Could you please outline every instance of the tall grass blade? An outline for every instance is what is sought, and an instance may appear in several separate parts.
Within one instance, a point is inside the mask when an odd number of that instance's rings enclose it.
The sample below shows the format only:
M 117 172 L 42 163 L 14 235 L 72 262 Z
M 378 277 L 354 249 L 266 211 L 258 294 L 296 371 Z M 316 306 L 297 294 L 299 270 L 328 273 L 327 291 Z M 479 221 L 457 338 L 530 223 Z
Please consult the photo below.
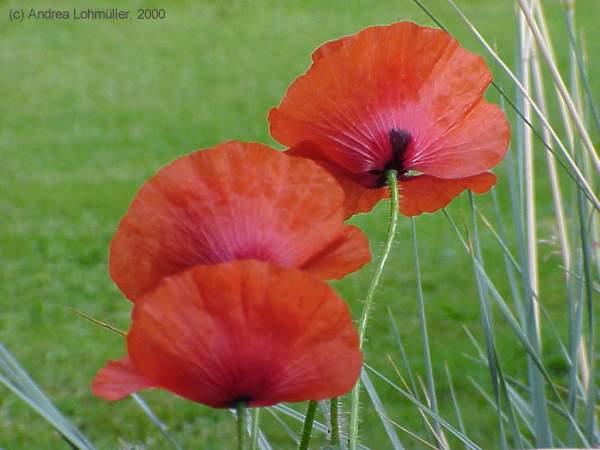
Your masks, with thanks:
M 596 402 L 595 373 L 595 362 L 596 358 L 595 341 L 595 324 L 593 294 L 593 279 L 592 270 L 590 234 L 588 229 L 587 216 L 587 210 L 583 196 L 578 191 L 579 227 L 584 280 L 584 293 L 587 316 L 587 333 L 588 373 L 586 385 L 584 387 L 586 393 L 585 410 L 585 427 L 586 437 L 592 446 L 597 444 L 595 429 L 595 406 Z
M 399 439 L 394 429 L 389 420 L 382 402 L 367 372 L 363 370 L 361 373 L 363 384 L 383 425 L 391 445 L 394 450 L 405 450 Z
M 443 210 L 446 217 L 467 252 L 471 256 L 474 265 L 492 298 L 498 307 L 508 324 L 512 329 L 525 351 L 556 397 L 562 409 L 566 412 L 567 418 L 573 425 L 576 432 L 587 446 L 588 442 L 577 423 L 574 417 L 568 413 L 568 409 L 538 354 L 537 350 L 533 348 L 527 334 L 522 329 L 494 284 L 474 256 L 455 223 L 446 210 Z
M 305 419 L 305 415 L 283 404 L 279 404 L 266 408 L 271 414 L 275 416 L 274 411 L 279 412 L 303 424 Z M 313 423 L 313 429 L 327 435 L 329 434 L 329 427 L 319 421 L 315 420 Z M 370 450 L 369 447 L 359 443 L 358 448 L 362 450 Z
M 286 433 L 296 445 L 299 443 L 300 439 L 299 435 L 295 432 L 293 430 L 279 415 L 275 409 L 271 408 L 266 408 L 267 412 L 276 420 Z
M 425 303 L 422 286 L 420 263 L 418 248 L 416 225 L 415 217 L 411 217 L 411 233 L 413 248 L 413 261 L 415 273 L 417 292 L 418 311 L 424 363 L 427 382 L 427 396 L 430 402 L 430 408 L 438 415 L 438 407 L 435 389 L 435 381 L 432 367 L 426 316 Z M 446 447 L 447 443 L 444 437 L 443 431 L 440 425 L 436 423 L 436 436 L 440 438 L 439 446 Z
M 433 419 L 434 423 L 438 423 L 451 434 L 457 438 L 471 450 L 483 450 L 467 436 L 453 426 L 439 415 L 433 411 L 426 405 L 418 400 L 408 391 L 402 388 L 388 378 L 380 372 L 365 364 L 366 369 L 372 372 L 379 378 L 401 394 L 402 396 L 406 398 L 419 408 L 420 411 L 426 414 Z
M 396 322 L 394 318 L 390 307 L 388 305 L 388 314 L 392 328 L 393 334 L 397 345 L 399 349 L 400 353 L 408 378 L 410 385 L 409 390 L 419 399 L 419 392 L 417 388 L 412 368 L 407 355 L 398 330 Z
M 450 371 L 446 362 L 445 361 L 444 366 L 447 380 L 451 398 L 457 421 L 459 429 L 462 433 L 466 435 L 466 430 L 462 416 L 460 405 L 457 399 L 455 390 L 452 378 Z
M 472 33 L 480 42 L 501 68 L 509 77 L 521 93 L 525 95 L 542 124 L 548 128 L 558 145 L 561 155 L 564 159 L 566 165 L 565 168 L 569 175 L 586 194 L 596 209 L 600 211 L 600 201 L 557 134 L 532 98 L 527 93 L 523 86 L 514 74 L 504 62 L 492 48 L 453 0 L 447 0 Z M 491 82 L 494 87 L 511 106 L 520 117 L 524 120 L 547 150 L 554 153 L 555 151 L 544 139 L 531 122 L 527 120 L 502 89 L 495 82 Z M 441 28 L 445 29 L 441 23 L 423 4 L 420 0 L 414 0 Z M 563 165 L 562 161 L 558 161 Z
M 414 374 L 399 333 L 398 328 L 390 307 L 388 305 L 388 314 L 392 328 L 393 333 L 396 344 L 398 346 L 403 364 L 408 378 L 408 383 L 407 388 L 416 398 L 420 400 L 420 392 L 417 387 Z M 426 416 L 423 419 L 423 424 L 430 438 L 433 436 L 429 434 L 429 428 L 426 422 Z
M 541 330 L 538 277 L 537 232 L 534 159 L 531 129 L 521 124 L 523 131 L 517 144 L 521 149 L 520 154 L 523 158 L 524 198 L 525 235 L 526 249 L 522 250 L 523 285 L 525 290 L 526 308 L 526 330 L 531 346 L 541 359 Z M 552 446 L 552 436 L 547 408 L 543 381 L 533 362 L 528 357 L 528 373 L 532 396 L 532 405 L 534 412 L 534 418 L 535 440 L 538 447 L 545 448 Z M 517 75 L 525 91 L 518 92 L 518 104 L 527 119 L 531 121 L 530 86 L 530 62 L 532 58 L 533 50 L 530 31 L 526 24 L 526 15 L 531 11 L 523 6 L 518 14 L 520 51 Z
M 508 445 L 502 418 L 503 413 L 500 403 L 500 399 L 498 383 L 497 362 L 496 352 L 493 334 L 492 321 L 485 289 L 483 284 L 477 275 L 477 271 L 475 271 L 476 275 L 476 285 L 480 303 L 481 319 L 485 337 L 487 360 L 495 401 L 498 423 L 498 429 L 501 446 L 504 449 L 508 449 Z M 472 243 L 476 260 L 483 266 L 483 261 L 479 244 L 477 221 L 473 200 L 473 196 L 469 192 L 469 198 L 473 222 Z
M 585 148 L 592 160 L 596 170 L 596 172 L 600 172 L 600 159 L 588 133 L 586 127 L 564 82 L 557 67 L 554 63 L 547 44 L 542 35 L 530 9 L 523 0 L 517 0 L 520 8 L 535 39 L 539 49 L 545 61 L 558 91 L 566 105 L 581 138 Z
M 478 293 L 480 300 L 481 318 L 485 337 L 487 354 L 487 363 L 490 373 L 494 395 L 495 402 L 498 414 L 500 439 L 503 448 L 508 448 L 507 441 L 502 420 L 501 392 L 504 396 L 508 412 L 508 422 L 510 426 L 515 448 L 523 448 L 523 440 L 514 414 L 513 407 L 507 388 L 498 356 L 495 342 L 492 316 L 486 289 L 483 282 L 480 278 L 477 270 L 475 270 L 476 284 Z M 473 194 L 469 191 L 469 200 L 472 217 L 472 232 L 474 261 L 479 263 L 482 268 L 484 265 L 479 238 L 479 233 L 476 210 Z
M 585 343 L 582 337 L 582 329 L 581 322 L 582 316 L 581 305 L 577 297 L 571 274 L 570 252 L 575 252 L 575 249 L 566 251 L 562 250 L 567 286 L 567 290 L 569 298 L 568 314 L 569 332 L 569 389 L 567 402 L 570 414 L 575 416 L 577 406 L 576 395 L 579 382 L 577 377 L 578 367 L 581 371 L 582 379 L 589 380 L 589 361 L 586 357 Z M 570 42 L 570 72 L 571 94 L 575 101 L 576 106 L 581 116 L 583 116 L 579 92 L 578 71 L 581 53 L 576 47 L 574 39 L 574 2 L 566 6 L 565 13 Z M 576 144 L 564 100 L 559 102 L 567 136 L 575 153 Z M 541 32 L 550 50 L 549 55 L 554 60 L 552 52 L 550 37 L 546 26 L 541 2 L 537 1 L 537 8 Z M 571 445 L 575 445 L 575 432 L 569 425 L 568 436 L 568 441 Z M 587 169 L 586 158 L 590 155 L 584 154 L 584 172 L 587 172 L 587 177 L 591 182 L 591 175 Z M 577 207 L 581 215 L 579 199 Z M 577 192 L 575 197 L 580 198 L 581 194 Z M 560 240 L 567 240 L 566 232 L 565 237 Z M 569 242 L 564 242 L 567 247 Z M 561 224 L 558 221 L 559 229 Z M 587 426 L 590 426 L 589 420 Z
M 134 401 L 142 410 L 149 418 L 153 424 L 157 427 L 163 436 L 169 443 L 171 446 L 177 450 L 183 450 L 183 447 L 180 446 L 170 434 L 168 431 L 168 427 L 158 418 L 149 406 L 142 397 L 138 394 L 132 394 L 131 396 Z
M 600 113 L 593 96 L 585 63 L 584 61 L 583 50 L 577 37 L 573 20 L 575 8 L 575 0 L 565 0 L 564 3 L 565 17 L 570 45 L 573 50 L 576 57 L 576 61 L 582 80 L 585 94 L 592 113 L 592 117 L 597 130 L 600 134 Z
M 547 166 L 555 214 L 555 218 L 562 259 L 566 277 L 568 281 L 568 274 L 571 269 L 571 262 L 570 243 L 568 237 L 568 233 L 567 224 L 560 183 L 557 170 L 555 157 L 550 153 L 546 153 Z M 548 116 L 542 73 L 537 52 L 532 55 L 532 70 L 536 96 L 536 99 L 543 113 Z M 567 116 L 563 113 L 563 122 L 567 131 L 567 136 L 570 147 L 573 147 L 573 137 L 571 129 L 570 121 Z M 551 137 L 546 127 L 542 128 L 543 137 L 549 142 L 551 142 Z M 540 2 L 536 2 L 540 16 L 543 17 L 543 13 Z
M 519 402 L 512 400 L 518 406 L 515 408 L 522 420 L 531 435 L 535 434 L 533 427 L 530 422 L 531 413 L 526 402 L 523 399 Z M 484 388 L 471 377 L 468 378 L 470 382 L 491 407 L 495 408 L 495 401 L 492 397 L 488 395 Z M 519 447 L 515 448 L 530 448 L 535 446 L 531 442 L 523 437 L 523 444 Z M 502 412 L 501 415 L 501 419 L 505 422 L 509 422 L 507 415 Z
M 427 447 L 432 449 L 437 450 L 437 447 L 436 447 L 427 441 L 405 427 L 404 427 L 388 417 L 387 419 L 391 424 L 410 436 L 411 437 Z
M 514 274 L 515 270 L 519 276 L 522 272 L 519 264 L 509 248 L 506 241 L 505 232 L 503 231 L 501 226 L 498 227 L 500 231 L 496 230 L 489 219 L 485 216 L 479 208 L 475 206 L 475 210 L 478 216 L 486 227 L 492 234 L 495 240 L 503 251 L 503 255 L 506 260 L 506 264 L 505 264 L 507 272 Z M 511 294 L 517 294 L 516 281 L 511 284 Z M 494 207 L 497 212 L 497 217 L 500 217 L 497 200 L 494 203 Z M 491 194 L 495 194 L 494 189 Z M 514 284 L 514 290 L 512 287 Z
M 92 450 L 95 448 L 86 437 L 65 417 L 60 412 L 10 353 L 2 343 L 0 343 L 0 382 L 26 403 L 39 414 L 73 447 L 82 450 Z

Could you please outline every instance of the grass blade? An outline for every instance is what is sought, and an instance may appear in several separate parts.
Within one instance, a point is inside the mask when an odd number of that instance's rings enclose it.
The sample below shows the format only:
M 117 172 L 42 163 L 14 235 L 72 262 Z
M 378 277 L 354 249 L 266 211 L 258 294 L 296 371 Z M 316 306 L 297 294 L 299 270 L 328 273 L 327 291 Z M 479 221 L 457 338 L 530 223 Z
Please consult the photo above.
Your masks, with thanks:
M 450 371 L 447 364 L 445 362 L 444 366 L 448 384 L 452 402 L 456 417 L 461 433 L 466 434 L 466 430 L 463 419 L 459 403 L 458 403 Z
M 435 383 L 431 361 L 428 333 L 425 308 L 425 304 L 422 286 L 420 263 L 418 248 L 416 225 L 415 217 L 411 217 L 411 232 L 413 248 L 413 262 L 415 270 L 415 275 L 417 290 L 417 296 L 419 316 L 420 331 L 422 343 L 423 357 L 427 382 L 427 396 L 430 401 L 430 406 L 437 416 L 438 408 L 435 387 Z M 447 443 L 444 437 L 442 427 L 436 423 L 436 436 L 439 436 L 440 440 L 439 444 L 443 447 L 447 447 Z
M 589 373 L 584 387 L 586 392 L 585 411 L 585 427 L 586 437 L 592 446 L 596 445 L 595 422 L 595 408 L 596 400 L 595 377 L 595 361 L 596 357 L 595 348 L 595 324 L 593 294 L 593 284 L 590 236 L 587 225 L 587 210 L 583 196 L 578 191 L 578 199 L 579 221 L 581 251 L 583 267 L 585 300 L 587 316 L 587 337 L 588 367 Z
M 536 212 L 534 159 L 531 129 L 521 124 L 522 132 L 517 143 L 521 150 L 520 154 L 523 159 L 524 177 L 524 199 L 525 239 L 526 247 L 522 252 L 523 283 L 527 305 L 525 310 L 526 314 L 526 333 L 532 347 L 541 360 L 541 328 L 539 298 Z M 528 357 L 528 375 L 532 394 L 531 398 L 534 414 L 535 441 L 537 446 L 543 448 L 552 447 L 552 435 L 547 408 L 543 381 L 533 362 Z M 530 30 L 526 27 L 526 15 L 530 10 L 523 7 L 518 15 L 519 27 L 520 56 L 518 62 L 518 77 L 525 91 L 518 92 L 518 102 L 527 120 L 531 121 L 530 86 L 530 63 L 533 53 Z
M 492 48 L 453 0 L 447 0 L 472 33 L 480 42 L 497 63 L 508 76 L 522 94 L 525 95 L 542 124 L 546 126 L 557 143 L 561 154 L 565 160 L 567 172 L 576 183 L 586 194 L 596 209 L 600 211 L 600 201 L 562 142 L 556 132 L 535 102 L 527 93 L 523 86 L 514 74 L 504 62 Z M 502 89 L 493 81 L 492 84 L 495 88 L 523 120 L 527 120 Z M 530 121 L 526 122 L 546 149 L 554 153 L 555 151 L 543 138 Z M 441 23 L 423 4 L 420 0 L 414 0 L 441 28 L 445 29 Z
M 564 102 L 582 139 L 583 144 L 592 160 L 597 172 L 600 172 L 600 159 L 577 109 L 556 66 L 553 61 L 550 51 L 529 8 L 525 5 L 524 0 L 517 0 L 519 6 L 536 41 L 538 47 L 552 76 L 554 83 Z
M 498 415 L 500 439 L 503 448 L 508 448 L 504 427 L 502 420 L 502 410 L 500 396 L 500 390 L 504 395 L 508 410 L 509 423 L 511 427 L 515 448 L 522 448 L 523 446 L 521 434 L 516 422 L 510 397 L 508 394 L 497 352 L 495 343 L 491 312 L 484 283 L 480 278 L 476 269 L 475 272 L 477 289 L 480 300 L 481 317 L 485 338 L 486 345 L 487 363 L 490 373 L 496 407 Z M 471 209 L 472 219 L 473 236 L 472 240 L 474 258 L 473 263 L 477 262 L 483 268 L 484 264 L 479 239 L 479 234 L 476 211 L 473 194 L 469 191 L 469 201 Z
M 526 333 L 522 329 L 518 322 L 514 317 L 510 309 L 485 271 L 478 262 L 474 256 L 455 223 L 446 210 L 443 210 L 445 215 L 467 252 L 473 260 L 476 269 L 484 282 L 491 297 L 499 307 L 500 310 L 507 322 L 512 329 L 524 349 L 531 358 L 532 362 L 555 395 L 564 411 L 569 411 L 566 406 L 555 385 L 551 379 L 539 356 L 538 352 L 533 348 Z M 585 445 L 589 445 L 587 439 L 583 434 L 574 417 L 567 412 L 565 412 L 569 421 L 574 427 L 576 432 L 583 441 Z
M 482 450 L 481 448 L 459 430 L 454 427 L 424 404 L 418 400 L 409 392 L 396 384 L 375 369 L 367 365 L 364 366 L 376 375 L 376 376 L 389 385 L 418 407 L 420 411 L 426 414 L 450 433 L 456 437 L 471 450 Z
M 361 377 L 365 388 L 383 425 L 390 442 L 394 450 L 405 450 L 397 435 L 386 414 L 385 409 L 377 392 L 367 372 L 363 370 L 361 373 Z
M 416 384 L 412 368 L 409 361 L 397 327 L 397 325 L 392 313 L 391 309 L 388 305 L 388 314 L 391 324 L 396 344 L 398 346 L 403 363 L 406 370 L 410 386 L 409 388 L 414 395 L 419 398 L 418 390 Z
M 593 96 L 585 63 L 582 48 L 576 36 L 573 17 L 575 8 L 575 0 L 567 0 L 563 2 L 565 11 L 565 17 L 570 45 L 576 58 L 577 67 L 581 76 L 586 97 L 591 110 L 594 123 L 598 132 L 600 133 L 600 114 Z
M 64 417 L 15 359 L 1 342 L 0 344 L 0 384 L 4 385 L 11 391 L 20 398 L 39 414 L 51 425 L 57 430 L 60 434 L 72 447 L 83 450 L 93 450 L 94 446 L 89 441 L 68 419 Z
M 149 406 L 142 397 L 138 394 L 132 394 L 131 397 L 135 402 L 149 418 L 152 422 L 159 430 L 165 439 L 169 442 L 171 446 L 177 450 L 181 450 L 183 449 L 173 438 L 168 431 L 168 427 L 158 418 Z
M 289 417 L 303 424 L 305 419 L 305 415 L 283 404 L 278 404 L 267 408 L 267 410 L 271 412 L 275 411 L 280 412 Z M 316 420 L 313 423 L 313 429 L 320 432 L 324 433 L 325 435 L 329 435 L 329 427 Z M 359 443 L 358 448 L 362 450 L 369 450 L 369 447 Z

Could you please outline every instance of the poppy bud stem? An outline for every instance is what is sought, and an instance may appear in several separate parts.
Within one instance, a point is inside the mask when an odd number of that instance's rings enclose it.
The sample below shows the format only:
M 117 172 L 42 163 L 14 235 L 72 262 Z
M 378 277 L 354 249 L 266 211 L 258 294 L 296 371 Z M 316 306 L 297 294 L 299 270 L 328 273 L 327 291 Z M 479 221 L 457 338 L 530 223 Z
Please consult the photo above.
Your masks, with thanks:
M 318 402 L 311 400 L 309 403 L 305 418 L 301 440 L 299 445 L 298 450 L 307 450 L 309 445 L 316 411 L 317 406 Z
M 339 446 L 339 399 L 340 398 L 336 397 L 331 399 L 330 404 L 330 415 L 331 437 L 331 446 Z
M 368 290 L 361 314 L 359 324 L 359 346 L 361 350 L 363 349 L 364 341 L 368 319 L 373 302 L 375 293 L 379 283 L 385 264 L 391 252 L 396 232 L 398 222 L 399 198 L 397 176 L 397 170 L 388 170 L 386 173 L 386 180 L 390 191 L 389 216 L 388 230 L 383 252 L 376 268 Z M 350 416 L 350 423 L 349 444 L 350 450 L 356 450 L 358 443 L 359 413 L 359 403 L 360 397 L 361 379 L 359 378 L 352 392 L 352 398 Z
M 236 406 L 237 410 L 238 430 L 238 450 L 246 450 L 245 440 L 246 434 L 246 404 L 241 400 Z

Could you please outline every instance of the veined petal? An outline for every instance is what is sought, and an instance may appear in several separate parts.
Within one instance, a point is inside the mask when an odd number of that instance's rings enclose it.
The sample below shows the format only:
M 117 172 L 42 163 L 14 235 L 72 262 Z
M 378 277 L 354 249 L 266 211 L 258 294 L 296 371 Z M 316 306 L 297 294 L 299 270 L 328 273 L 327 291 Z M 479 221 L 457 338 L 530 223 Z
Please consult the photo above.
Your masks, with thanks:
M 354 174 L 331 162 L 323 158 L 320 148 L 312 142 L 305 141 L 287 150 L 285 153 L 291 156 L 296 156 L 311 159 L 330 173 L 336 179 L 343 191 L 345 196 L 344 205 L 344 218 L 348 218 L 355 214 L 369 212 L 380 200 L 389 196 L 389 192 L 386 187 L 373 189 L 364 187 Z
M 485 172 L 484 173 L 469 177 L 454 179 L 445 179 L 424 175 L 407 178 L 399 181 L 400 205 L 400 212 L 407 216 L 414 216 L 419 215 L 425 212 L 434 212 L 447 206 L 451 200 L 467 189 L 472 191 L 477 194 L 481 194 L 488 191 L 496 182 L 497 178 L 492 172 Z
M 482 100 L 468 114 L 467 119 L 460 123 L 456 127 L 445 132 L 437 141 L 433 142 L 418 155 L 411 164 L 411 168 L 422 173 L 444 178 L 457 178 L 469 176 L 476 172 L 483 172 L 501 163 L 510 142 L 510 127 L 505 115 L 499 107 Z
M 136 370 L 155 385 L 189 399 L 215 407 L 229 407 L 241 401 L 253 406 L 263 406 L 277 403 L 322 399 L 342 395 L 351 389 L 359 376 L 362 359 L 358 346 L 358 338 L 347 306 L 326 283 L 301 271 L 282 268 L 265 262 L 246 260 L 207 266 L 197 266 L 185 272 L 166 278 L 157 289 L 148 293 L 134 305 L 133 324 L 127 338 L 129 354 Z
M 301 269 L 313 275 L 322 279 L 341 279 L 347 274 L 358 269 L 357 262 L 360 262 L 362 267 L 365 261 L 370 261 L 370 256 L 368 240 L 362 231 L 356 227 L 352 226 L 347 226 L 344 233 L 338 240 L 334 241 L 320 253 L 315 255 L 308 261 L 304 263 Z
M 135 392 L 152 387 L 151 383 L 145 378 L 138 373 L 131 363 L 130 358 L 126 356 L 118 360 L 109 361 L 105 367 L 100 370 L 94 379 L 92 386 L 92 390 L 93 394 L 106 400 L 113 401 L 122 399 Z
M 478 174 L 488 170 L 500 162 L 508 148 L 510 132 L 504 113 L 498 108 L 485 102 L 482 97 L 492 78 L 484 60 L 460 47 L 455 39 L 444 31 L 404 22 L 385 26 L 370 27 L 354 35 L 326 43 L 314 52 L 312 65 L 307 72 L 292 83 L 279 106 L 269 113 L 271 135 L 282 144 L 292 147 L 309 140 L 320 149 L 320 158 L 352 174 L 352 179 L 366 187 L 373 187 L 373 174 L 381 174 L 390 169 L 397 170 L 400 175 L 412 170 L 442 178 L 461 178 Z
M 178 159 L 161 170 L 141 188 L 121 222 L 111 245 L 109 266 L 112 278 L 128 298 L 134 301 L 144 293 L 154 288 L 160 279 L 199 264 L 212 264 L 239 259 L 256 259 L 273 262 L 284 267 L 299 267 L 345 236 L 344 219 L 344 193 L 334 178 L 326 171 L 308 159 L 292 157 L 263 145 L 229 142 L 210 149 L 196 152 Z M 356 270 L 368 261 L 368 246 L 353 255 L 363 258 L 351 262 L 349 254 L 345 262 L 346 270 Z M 343 270 L 333 266 L 329 272 L 344 276 Z

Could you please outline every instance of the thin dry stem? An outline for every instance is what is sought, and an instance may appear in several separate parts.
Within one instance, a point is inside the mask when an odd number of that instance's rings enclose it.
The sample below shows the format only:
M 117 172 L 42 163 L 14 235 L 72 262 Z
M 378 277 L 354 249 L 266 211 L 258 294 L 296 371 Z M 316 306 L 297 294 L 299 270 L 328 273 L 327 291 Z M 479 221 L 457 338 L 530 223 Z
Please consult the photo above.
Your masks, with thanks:
M 529 95 L 519 80 L 502 59 L 497 54 L 464 14 L 453 0 L 448 1 L 465 24 L 474 35 L 492 56 L 496 62 L 510 78 L 517 88 L 528 100 L 541 123 L 548 128 L 554 140 L 556 141 L 560 151 L 565 159 L 566 163 L 572 172 L 572 176 L 579 182 L 581 187 L 596 209 L 600 211 L 600 201 L 576 164 L 557 134 L 536 103 Z
M 545 60 L 556 87 L 566 104 L 568 110 L 580 135 L 583 143 L 592 160 L 597 172 L 600 172 L 600 159 L 590 138 L 586 128 L 559 72 L 557 67 L 552 60 L 549 49 L 531 13 L 525 4 L 523 0 L 517 0 L 520 8 L 538 45 L 541 53 Z
M 522 139 L 521 143 L 524 154 L 524 171 L 526 234 L 527 250 L 528 278 L 533 306 L 533 315 L 539 343 L 541 334 L 540 307 L 538 302 L 539 294 L 538 260 L 537 243 L 536 218 L 535 183 L 534 157 L 533 150 L 533 137 L 530 127 L 523 126 Z M 519 14 L 519 31 L 521 51 L 521 63 L 522 83 L 528 94 L 530 91 L 530 64 L 533 51 L 531 35 L 525 24 L 523 14 Z M 531 121 L 531 104 L 524 99 L 521 106 L 523 114 L 527 120 Z
M 561 189 L 557 169 L 555 157 L 550 152 L 546 152 L 546 159 L 557 227 L 558 236 L 565 273 L 565 280 L 569 282 L 571 267 L 571 256 L 567 225 L 565 215 Z M 543 78 L 539 62 L 538 53 L 534 51 L 532 57 L 533 80 L 535 85 L 536 99 L 543 113 L 548 116 L 545 96 Z M 547 142 L 552 142 L 551 135 L 546 127 L 542 127 L 542 134 Z M 541 7 L 537 0 L 533 3 L 541 17 L 543 17 Z M 570 121 L 567 116 L 563 116 L 567 121 L 566 126 L 570 129 Z M 573 145 L 571 132 L 569 141 L 571 149 Z M 545 25 L 541 27 L 545 32 L 546 28 Z

